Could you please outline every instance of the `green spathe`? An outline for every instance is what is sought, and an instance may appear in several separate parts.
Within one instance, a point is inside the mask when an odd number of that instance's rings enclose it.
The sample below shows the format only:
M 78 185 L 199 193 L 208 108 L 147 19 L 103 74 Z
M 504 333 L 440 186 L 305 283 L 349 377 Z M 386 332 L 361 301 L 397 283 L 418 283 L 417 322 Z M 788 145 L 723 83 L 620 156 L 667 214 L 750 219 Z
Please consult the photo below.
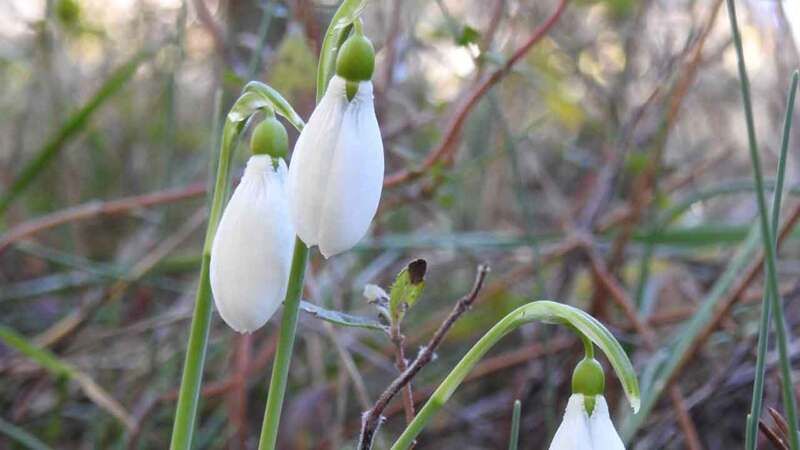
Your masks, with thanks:
M 596 395 L 602 395 L 604 392 L 605 382 L 605 378 L 602 366 L 596 359 L 587 357 L 581 360 L 574 369 L 572 377 L 572 390 L 573 394 L 583 394 L 585 397 L 584 404 L 588 414 L 591 415 L 595 404 L 594 399 Z
M 253 131 L 250 142 L 250 148 L 253 155 L 268 155 L 274 158 L 285 158 L 288 153 L 288 135 L 286 129 L 277 119 L 273 114 L 258 124 Z
M 338 54 L 336 62 L 336 74 L 349 81 L 366 81 L 370 80 L 374 71 L 375 59 L 375 52 L 371 41 L 362 34 L 354 32 L 344 43 L 341 47 Z

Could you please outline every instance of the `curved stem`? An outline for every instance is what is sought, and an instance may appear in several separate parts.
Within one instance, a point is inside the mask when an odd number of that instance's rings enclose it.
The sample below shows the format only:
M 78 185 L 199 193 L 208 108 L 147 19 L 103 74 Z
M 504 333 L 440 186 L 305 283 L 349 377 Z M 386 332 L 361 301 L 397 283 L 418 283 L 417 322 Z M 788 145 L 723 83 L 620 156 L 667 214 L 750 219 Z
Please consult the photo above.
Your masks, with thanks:
M 300 299 L 302 294 L 304 277 L 309 250 L 307 246 L 297 237 L 295 245 L 290 275 L 284 306 L 278 343 L 273 364 L 271 379 L 259 443 L 259 450 L 275 449 L 276 445 L 281 411 L 286 389 L 289 370 L 295 337 L 299 311 Z
M 580 333 L 580 336 L 584 346 L 585 358 L 588 359 L 594 359 L 595 353 L 594 346 L 590 339 Z
M 575 329 L 582 335 L 595 344 L 605 353 L 618 376 L 633 408 L 637 411 L 639 404 L 639 396 L 638 383 L 632 366 L 623 349 L 610 332 L 598 321 L 586 313 L 574 307 L 550 301 L 536 301 L 523 306 L 511 312 L 490 329 L 467 353 L 442 382 L 413 420 L 393 445 L 390 450 L 403 450 L 408 449 L 433 416 L 438 412 L 473 368 L 498 341 L 521 325 L 535 321 L 563 324 Z
M 187 450 L 191 448 L 191 443 L 199 401 L 199 396 L 211 318 L 212 302 L 209 274 L 211 244 L 222 213 L 229 186 L 230 164 L 235 142 L 243 126 L 243 122 L 236 123 L 226 122 L 223 132 L 215 183 L 203 249 L 200 278 L 191 325 L 189 338 L 170 445 L 170 450 Z
M 238 139 L 249 118 L 259 110 L 271 109 L 286 117 L 296 128 L 302 129 L 303 125 L 302 121 L 286 100 L 277 91 L 265 85 L 251 83 L 247 85 L 243 93 L 232 107 L 226 118 L 220 142 L 219 157 L 202 254 L 200 279 L 195 304 L 173 428 L 170 450 L 189 450 L 191 443 L 199 401 L 199 397 L 211 319 L 212 299 L 209 275 L 210 255 L 213 241 L 229 191 L 231 159 Z

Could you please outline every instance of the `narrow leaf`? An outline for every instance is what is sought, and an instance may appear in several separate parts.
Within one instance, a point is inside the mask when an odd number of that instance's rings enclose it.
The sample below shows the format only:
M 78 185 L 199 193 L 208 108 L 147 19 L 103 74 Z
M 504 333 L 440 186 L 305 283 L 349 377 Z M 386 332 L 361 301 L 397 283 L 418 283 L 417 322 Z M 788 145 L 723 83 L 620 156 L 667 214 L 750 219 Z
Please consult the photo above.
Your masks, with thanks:
M 66 121 L 44 144 L 35 155 L 22 169 L 11 184 L 9 188 L 0 198 L 0 215 L 1 217 L 16 197 L 21 194 L 53 159 L 77 134 L 83 130 L 91 117 L 102 105 L 125 86 L 141 63 L 148 57 L 149 53 L 140 53 L 114 71 L 89 101 L 71 115 Z
M 340 46 L 347 34 L 348 28 L 354 21 L 358 19 L 361 13 L 367 4 L 367 0 L 344 0 L 334 15 L 324 38 L 320 54 L 317 76 L 317 99 L 321 98 L 327 87 L 329 80 L 333 77 L 334 73 L 336 57 Z
M 303 311 L 316 317 L 334 324 L 347 327 L 361 328 L 378 330 L 386 332 L 387 328 L 376 320 L 365 317 L 350 314 L 334 310 L 327 309 L 316 305 L 307 301 L 301 301 L 300 306 Z

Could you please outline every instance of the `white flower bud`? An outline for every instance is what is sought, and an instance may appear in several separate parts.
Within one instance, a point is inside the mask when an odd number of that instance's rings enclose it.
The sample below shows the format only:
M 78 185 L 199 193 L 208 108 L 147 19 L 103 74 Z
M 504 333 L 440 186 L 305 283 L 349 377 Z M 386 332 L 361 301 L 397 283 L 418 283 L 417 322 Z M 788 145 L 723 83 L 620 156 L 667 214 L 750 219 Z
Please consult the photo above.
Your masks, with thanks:
M 581 394 L 572 394 L 568 401 L 563 420 L 556 433 L 548 450 L 626 450 L 610 418 L 606 401 L 602 395 L 596 395 L 594 407 L 591 416 L 587 413 L 584 403 L 585 396 Z
M 338 75 L 332 78 L 325 94 L 298 138 L 289 168 L 288 187 L 292 210 L 292 218 L 299 237 L 308 246 L 318 245 L 321 252 L 326 258 L 350 249 L 365 235 L 377 210 L 382 188 L 384 169 L 383 145 L 373 105 L 372 83 L 368 81 L 359 82 L 357 94 L 349 101 L 346 92 L 346 81 Z
M 231 328 L 241 333 L 251 332 L 263 326 L 280 306 L 285 296 L 289 275 L 295 235 L 289 216 L 289 207 L 285 184 L 287 169 L 283 160 L 279 160 L 278 166 L 274 167 L 272 158 L 265 154 L 250 157 L 243 176 L 223 214 L 215 235 L 211 251 L 210 268 L 210 283 L 216 306 L 222 318 Z
M 388 302 L 389 296 L 384 289 L 377 285 L 373 284 L 366 284 L 363 291 L 363 296 L 370 302 L 376 302 L 380 300 Z

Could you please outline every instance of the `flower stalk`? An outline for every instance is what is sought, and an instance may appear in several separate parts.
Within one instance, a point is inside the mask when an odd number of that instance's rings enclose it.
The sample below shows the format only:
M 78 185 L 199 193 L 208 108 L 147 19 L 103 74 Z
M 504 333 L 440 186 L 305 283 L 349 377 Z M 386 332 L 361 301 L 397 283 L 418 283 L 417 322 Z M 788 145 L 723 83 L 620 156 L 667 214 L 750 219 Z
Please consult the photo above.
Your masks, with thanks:
M 276 446 L 282 406 L 286 391 L 289 370 L 294 344 L 304 277 L 309 253 L 309 247 L 299 238 L 296 238 L 287 291 L 282 314 L 281 325 L 272 372 L 258 450 L 274 450 Z M 358 17 L 366 4 L 366 0 L 345 0 L 335 14 L 326 34 L 320 54 L 320 62 L 317 73 L 317 103 L 321 100 L 327 88 L 327 83 L 333 75 L 333 68 L 340 43 L 347 35 L 348 28 Z
M 275 449 L 283 401 L 285 395 L 291 358 L 295 339 L 299 310 L 300 300 L 309 251 L 308 247 L 298 238 L 296 238 L 288 287 L 282 315 L 280 331 L 272 372 L 258 450 Z
M 302 129 L 303 124 L 302 120 L 283 97 L 273 89 L 261 83 L 254 82 L 247 85 L 227 116 L 223 129 L 220 143 L 219 158 L 210 206 L 209 215 L 202 254 L 200 278 L 196 296 L 194 309 L 176 410 L 170 447 L 171 450 L 190 450 L 195 425 L 211 320 L 212 302 L 210 279 L 210 257 L 214 239 L 229 192 L 231 159 L 240 135 L 247 121 L 252 115 L 261 110 L 272 111 L 281 115 L 297 128 Z
M 443 406 L 474 367 L 490 349 L 506 335 L 524 324 L 536 321 L 563 324 L 573 329 L 599 347 L 606 356 L 614 369 L 620 381 L 631 406 L 637 411 L 640 403 L 638 382 L 631 363 L 621 346 L 609 331 L 598 321 L 583 311 L 573 307 L 552 301 L 535 301 L 514 310 L 496 324 L 474 345 L 445 378 L 413 420 L 393 445 L 390 450 L 403 450 L 408 449 L 430 420 Z

